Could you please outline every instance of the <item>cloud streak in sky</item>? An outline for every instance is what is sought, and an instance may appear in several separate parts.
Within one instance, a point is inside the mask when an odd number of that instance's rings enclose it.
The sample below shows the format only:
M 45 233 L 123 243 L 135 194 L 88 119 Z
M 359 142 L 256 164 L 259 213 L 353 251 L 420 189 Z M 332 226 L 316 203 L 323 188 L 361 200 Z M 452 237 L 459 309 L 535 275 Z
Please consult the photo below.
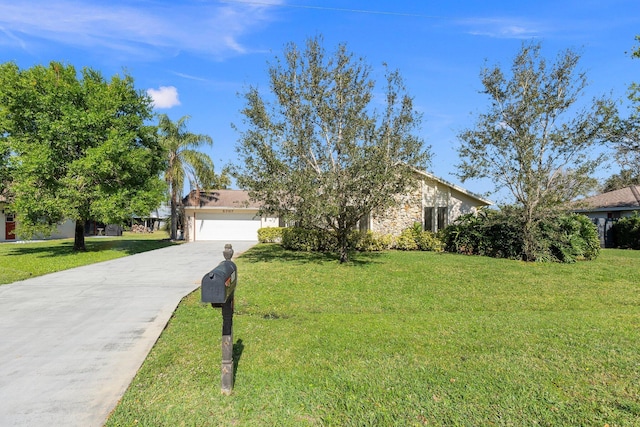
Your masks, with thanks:
M 142 2 L 130 3 L 117 1 L 106 3 L 94 1 L 90 2 L 35 0 L 0 3 L 0 44 L 28 49 L 30 44 L 44 40 L 81 48 L 91 47 L 121 53 L 126 52 L 151 56 L 160 52 L 164 54 L 168 51 L 176 54 L 182 51 L 210 55 L 218 59 L 247 52 L 241 41 L 242 37 L 259 29 L 271 22 L 270 12 L 272 8 L 258 4 L 224 3 L 214 3 L 207 5 L 197 1 L 176 3 Z
M 471 18 L 467 19 L 458 20 L 457 24 L 465 28 L 468 34 L 496 38 L 529 39 L 542 36 L 545 31 L 544 26 L 538 23 L 530 22 L 516 18 Z

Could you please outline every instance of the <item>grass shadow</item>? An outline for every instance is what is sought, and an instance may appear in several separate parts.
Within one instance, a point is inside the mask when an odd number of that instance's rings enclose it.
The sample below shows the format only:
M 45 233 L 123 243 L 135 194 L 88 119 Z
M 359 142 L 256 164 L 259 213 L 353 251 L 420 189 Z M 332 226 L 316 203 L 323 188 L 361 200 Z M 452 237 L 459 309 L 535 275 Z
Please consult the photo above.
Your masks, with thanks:
M 37 243 L 35 244 L 17 244 L 8 250 L 5 255 L 10 256 L 32 256 L 40 258 L 51 258 L 67 256 L 82 253 L 94 253 L 111 250 L 120 251 L 127 255 L 131 255 L 172 246 L 179 244 L 168 239 L 163 240 L 127 239 L 120 240 L 114 239 L 107 239 L 103 240 L 91 240 L 86 242 L 86 251 L 82 252 L 77 252 L 72 249 L 74 245 L 73 241 Z
M 245 347 L 243 343 L 242 339 L 239 339 L 234 343 L 232 352 L 233 362 L 233 384 L 235 384 L 236 380 L 237 373 L 240 360 Z
M 339 255 L 335 253 L 293 251 L 285 249 L 279 244 L 275 243 L 264 243 L 255 246 L 240 256 L 250 262 L 268 262 L 281 261 L 290 262 L 298 264 L 305 264 L 312 263 L 316 264 L 333 263 L 339 262 Z M 367 265 L 372 263 L 376 263 L 381 254 L 378 252 L 351 252 L 349 260 L 346 264 L 356 266 Z

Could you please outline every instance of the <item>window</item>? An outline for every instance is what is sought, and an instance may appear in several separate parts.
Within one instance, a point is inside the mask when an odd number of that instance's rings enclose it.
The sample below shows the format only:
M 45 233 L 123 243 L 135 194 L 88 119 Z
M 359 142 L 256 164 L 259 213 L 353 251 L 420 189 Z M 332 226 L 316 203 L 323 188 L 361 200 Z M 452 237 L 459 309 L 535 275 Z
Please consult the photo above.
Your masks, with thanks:
M 359 222 L 359 231 L 363 233 L 369 231 L 370 227 L 369 215 L 365 215 Z
M 441 230 L 447 226 L 447 216 L 448 208 L 446 207 L 438 207 L 437 220 L 437 230 Z
M 434 207 L 425 207 L 424 210 L 424 219 L 423 230 L 428 231 L 433 231 L 434 217 Z

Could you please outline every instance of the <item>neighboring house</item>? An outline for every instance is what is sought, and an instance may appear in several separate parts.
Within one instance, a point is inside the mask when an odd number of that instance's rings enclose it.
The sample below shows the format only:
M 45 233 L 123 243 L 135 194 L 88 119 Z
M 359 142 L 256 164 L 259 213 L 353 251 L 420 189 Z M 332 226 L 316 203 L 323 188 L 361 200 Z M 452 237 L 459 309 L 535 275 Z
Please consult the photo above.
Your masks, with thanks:
M 15 232 L 16 228 L 16 219 L 14 214 L 9 210 L 7 208 L 4 202 L 0 201 L 0 242 L 9 242 L 18 240 L 20 236 L 17 236 Z M 65 223 L 58 225 L 56 229 L 47 239 L 55 239 L 70 238 L 74 237 L 75 225 L 72 221 L 66 221 Z
M 612 233 L 610 233 L 611 227 L 618 219 L 632 215 L 634 211 L 640 211 L 640 185 L 636 185 L 586 198 L 578 201 L 574 204 L 573 211 L 577 213 L 581 213 L 591 218 L 598 227 L 600 238 L 601 247 L 613 247 L 614 245 Z
M 369 217 L 361 223 L 360 229 L 396 235 L 416 222 L 422 224 L 423 229 L 434 231 L 441 229 L 463 214 L 474 212 L 479 208 L 493 203 L 468 191 L 425 172 L 416 171 L 420 178 L 420 183 L 417 189 L 409 194 L 397 196 L 397 205 L 382 215 Z M 187 241 L 206 240 L 257 240 L 257 230 L 264 227 L 275 227 L 281 225 L 278 218 L 269 217 L 261 218 L 258 213 L 261 204 L 249 201 L 248 192 L 241 190 L 218 190 L 206 192 L 191 192 L 183 201 L 187 225 L 186 234 Z

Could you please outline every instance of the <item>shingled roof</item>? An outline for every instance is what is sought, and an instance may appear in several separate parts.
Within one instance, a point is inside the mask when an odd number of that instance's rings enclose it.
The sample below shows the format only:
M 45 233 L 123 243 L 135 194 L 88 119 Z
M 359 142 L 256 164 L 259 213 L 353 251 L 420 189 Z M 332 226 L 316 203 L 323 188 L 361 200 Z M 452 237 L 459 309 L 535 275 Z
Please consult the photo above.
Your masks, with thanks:
M 583 199 L 577 202 L 577 211 L 595 211 L 636 210 L 640 210 L 640 185 L 632 186 L 598 195 Z
M 250 200 L 248 192 L 243 190 L 218 190 L 198 191 L 192 190 L 187 197 L 182 200 L 185 207 L 206 207 L 211 208 L 244 209 L 255 209 L 260 207 L 260 204 Z

